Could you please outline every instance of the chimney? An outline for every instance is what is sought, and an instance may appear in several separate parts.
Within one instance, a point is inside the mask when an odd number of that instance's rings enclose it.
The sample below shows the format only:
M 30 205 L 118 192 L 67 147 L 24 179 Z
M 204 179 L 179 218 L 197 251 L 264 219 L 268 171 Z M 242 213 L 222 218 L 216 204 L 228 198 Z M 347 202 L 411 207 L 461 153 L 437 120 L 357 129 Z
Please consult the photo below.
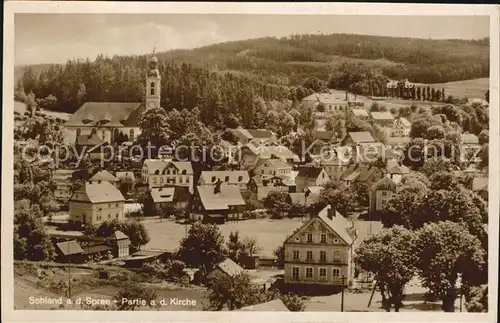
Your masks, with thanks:
M 214 189 L 214 194 L 217 194 L 221 192 L 221 186 L 222 182 L 219 178 L 218 180 L 215 184 Z
M 328 206 L 327 215 L 328 219 L 332 220 L 335 216 L 335 210 L 332 205 L 330 205 Z

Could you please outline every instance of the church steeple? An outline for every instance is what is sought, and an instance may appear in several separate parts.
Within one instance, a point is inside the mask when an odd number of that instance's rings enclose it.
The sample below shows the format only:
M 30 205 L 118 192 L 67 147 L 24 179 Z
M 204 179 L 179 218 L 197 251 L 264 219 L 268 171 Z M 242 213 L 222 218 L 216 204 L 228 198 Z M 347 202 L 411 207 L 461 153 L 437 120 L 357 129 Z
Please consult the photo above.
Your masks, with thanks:
M 158 68 L 158 60 L 155 55 L 155 51 L 153 49 L 153 55 L 149 62 L 148 67 L 146 82 L 146 109 L 156 108 L 160 107 L 161 85 L 161 77 Z

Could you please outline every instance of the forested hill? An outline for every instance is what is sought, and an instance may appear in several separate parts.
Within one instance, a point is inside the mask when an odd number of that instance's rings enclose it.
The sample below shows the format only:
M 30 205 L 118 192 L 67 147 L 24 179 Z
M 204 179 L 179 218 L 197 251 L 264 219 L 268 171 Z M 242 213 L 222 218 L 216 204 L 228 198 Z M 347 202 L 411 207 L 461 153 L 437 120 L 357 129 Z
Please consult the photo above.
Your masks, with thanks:
M 339 34 L 329 35 L 298 35 L 282 38 L 263 38 L 217 44 L 189 50 L 175 50 L 156 54 L 160 61 L 160 71 L 163 77 L 162 86 L 162 104 L 166 109 L 200 107 L 208 119 L 220 122 L 231 112 L 244 119 L 246 111 L 250 111 L 253 99 L 258 95 L 267 101 L 288 99 L 299 100 L 309 92 L 325 86 L 349 90 L 361 94 L 378 92 L 385 84 L 387 78 L 395 79 L 406 78 L 413 82 L 424 83 L 441 83 L 489 76 L 489 40 L 464 41 L 460 40 L 431 40 Z M 39 100 L 53 95 L 46 103 L 46 108 L 73 113 L 84 101 L 143 101 L 147 56 L 133 56 L 99 57 L 94 61 L 71 61 L 61 65 L 40 65 L 15 68 L 18 98 L 22 88 L 25 93 L 33 92 Z

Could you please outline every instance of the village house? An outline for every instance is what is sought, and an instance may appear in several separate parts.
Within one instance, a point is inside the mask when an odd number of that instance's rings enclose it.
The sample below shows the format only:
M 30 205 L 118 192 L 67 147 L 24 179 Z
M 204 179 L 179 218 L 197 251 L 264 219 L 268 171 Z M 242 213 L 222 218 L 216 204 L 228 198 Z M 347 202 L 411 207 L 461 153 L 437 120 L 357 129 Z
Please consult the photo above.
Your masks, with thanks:
M 365 164 L 359 164 L 355 165 L 350 165 L 341 177 L 341 181 L 345 186 L 349 187 L 354 184 L 359 183 L 365 184 L 369 186 L 380 179 L 384 176 L 383 171 L 376 167 Z
M 197 186 L 192 201 L 190 219 L 196 221 L 200 220 L 206 223 L 223 223 L 228 220 L 237 220 L 242 218 L 243 213 L 246 209 L 246 205 L 240 191 L 229 185 L 225 184 L 220 180 L 214 185 Z
M 211 185 L 215 185 L 219 181 L 220 181 L 228 185 L 235 185 L 242 190 L 246 189 L 249 180 L 249 176 L 248 171 L 202 171 L 199 180 L 198 185 L 202 186 Z
M 334 131 L 314 131 L 313 134 L 314 140 L 312 149 L 310 150 L 313 155 L 316 155 L 324 153 L 330 150 L 337 145 L 339 141 L 337 135 Z
M 289 177 L 292 170 L 291 166 L 281 159 L 260 159 L 256 164 L 253 170 L 254 175 L 260 175 L 264 179 L 274 177 L 276 176 L 281 177 Z
M 296 204 L 297 205 L 305 206 L 309 206 L 319 201 L 320 195 L 320 193 L 323 188 L 324 187 L 312 186 L 305 190 L 305 192 L 290 192 L 288 198 L 288 202 L 292 205 Z
M 367 110 L 365 109 L 361 109 L 357 108 L 359 109 L 351 109 L 350 112 L 351 117 L 357 118 L 364 121 L 368 121 L 369 119 L 369 115 Z
M 231 280 L 238 275 L 244 273 L 244 269 L 232 260 L 230 258 L 226 258 L 225 260 L 221 262 L 210 272 L 209 272 L 205 278 L 206 285 L 209 285 L 211 282 Z
M 488 200 L 488 177 L 476 177 L 474 178 L 473 179 L 472 188 L 473 192 L 475 192 L 480 196 L 487 202 Z
M 388 165 L 387 170 L 387 176 L 397 184 L 401 182 L 403 176 L 404 176 L 410 173 L 410 169 L 408 167 L 398 163 L 398 164 L 392 166 L 392 167 Z
M 235 129 L 227 129 L 226 131 L 230 133 L 237 139 L 239 144 L 243 145 L 247 144 L 251 142 L 257 145 L 275 145 L 277 142 L 277 136 L 273 131 L 265 129 L 246 129 L 240 126 Z
M 383 145 L 375 140 L 369 132 L 348 132 L 345 138 L 341 141 L 341 146 L 350 148 L 350 152 L 345 152 L 344 157 L 350 156 L 350 160 L 357 162 L 365 162 L 370 163 L 374 161 L 380 155 Z
M 269 146 L 257 145 L 253 143 L 249 143 L 240 148 L 235 158 L 237 162 L 241 162 L 242 165 L 248 167 L 253 168 L 259 160 L 266 159 L 281 159 L 289 164 L 298 163 L 300 162 L 300 158 L 294 153 L 284 146 Z
M 103 140 L 92 130 L 91 134 L 79 135 L 76 138 L 74 143 L 76 152 L 81 156 L 83 155 L 88 157 L 92 161 L 110 160 L 108 158 L 112 152 L 106 147 L 110 144 L 108 142 Z M 69 144 L 72 145 L 73 143 Z
M 148 159 L 144 161 L 141 174 L 142 176 L 142 180 L 148 185 L 149 189 L 171 185 L 175 185 L 188 187 L 190 192 L 193 193 L 194 171 L 191 162 L 183 162 L 173 161 L 170 159 Z
M 467 133 L 463 133 L 462 135 L 461 133 L 461 144 L 463 149 L 471 149 L 471 151 L 472 151 L 477 148 L 480 147 L 478 137 L 474 134 Z
M 394 120 L 392 128 L 391 135 L 393 137 L 408 137 L 411 130 L 411 124 L 406 118 L 402 117 L 399 117 Z
M 389 112 L 371 112 L 370 119 L 372 123 L 381 127 L 388 128 L 392 128 L 394 123 L 394 116 Z
M 342 175 L 347 169 L 349 164 L 349 160 L 343 157 L 343 150 L 339 148 L 335 150 L 328 153 L 322 154 L 319 157 L 316 161 L 317 165 L 325 170 L 331 180 L 338 184 Z M 339 158 L 339 153 L 342 158 Z
M 315 186 L 322 186 L 331 180 L 327 173 L 324 169 L 320 167 L 310 166 L 304 166 L 299 168 L 297 177 L 295 179 L 297 192 L 305 192 L 308 187 Z
M 396 191 L 398 185 L 392 179 L 386 176 L 374 183 L 371 187 L 369 194 L 369 214 L 375 214 L 381 210 L 385 208 L 388 202 L 392 197 Z
M 69 201 L 69 218 L 71 222 L 93 225 L 114 219 L 124 220 L 124 203 L 125 199 L 119 190 L 109 182 L 105 181 L 98 181 L 94 182 L 88 181 L 73 193 Z
M 324 106 L 324 111 L 319 112 L 326 112 L 345 111 L 349 107 L 364 106 L 364 101 L 360 100 L 354 95 L 347 92 L 331 90 L 326 93 L 314 93 L 306 97 L 301 100 L 302 105 L 306 108 L 317 110 L 319 105 Z
M 224 140 L 220 140 L 218 145 L 222 150 L 224 155 L 227 159 L 228 164 L 234 164 L 235 162 L 235 156 L 237 152 L 241 146 L 241 144 L 233 144 L 228 141 Z
M 106 170 L 100 170 L 92 176 L 89 180 L 89 181 L 94 182 L 101 181 L 105 181 L 109 182 L 115 186 L 116 188 L 117 186 L 118 180 L 116 177 Z
M 160 107 L 161 83 L 161 78 L 158 68 L 158 61 L 156 57 L 151 58 L 145 81 L 145 102 L 86 102 L 71 116 L 63 126 L 63 135 L 65 143 L 69 145 L 74 144 L 78 137 L 86 135 L 94 134 L 103 141 L 111 144 L 127 141 L 134 142 L 137 137 L 140 133 L 139 121 L 143 112 L 148 109 Z
M 256 175 L 249 180 L 247 187 L 249 191 L 255 194 L 258 200 L 262 200 L 266 198 L 270 193 L 275 191 L 282 192 L 286 192 L 295 191 L 295 182 L 292 183 L 289 178 L 277 177 L 279 176 L 265 177 L 265 178 L 261 175 Z
M 136 180 L 134 173 L 130 171 L 125 171 L 123 172 L 117 172 L 116 171 L 115 176 L 118 180 L 118 181 L 122 181 L 126 179 L 128 179 L 132 181 L 133 182 L 137 181 Z
M 356 238 L 356 231 L 351 223 L 329 205 L 304 224 L 285 240 L 284 246 L 285 260 L 285 273 L 284 277 L 285 283 L 290 289 L 307 289 L 314 285 L 316 290 L 348 285 L 353 276 L 352 264 L 353 250 L 353 243 Z
M 152 188 L 150 192 L 155 212 L 158 214 L 165 208 L 169 206 L 174 207 L 174 206 L 181 207 L 187 210 L 191 197 L 188 187 L 182 186 L 173 186 L 169 187 Z

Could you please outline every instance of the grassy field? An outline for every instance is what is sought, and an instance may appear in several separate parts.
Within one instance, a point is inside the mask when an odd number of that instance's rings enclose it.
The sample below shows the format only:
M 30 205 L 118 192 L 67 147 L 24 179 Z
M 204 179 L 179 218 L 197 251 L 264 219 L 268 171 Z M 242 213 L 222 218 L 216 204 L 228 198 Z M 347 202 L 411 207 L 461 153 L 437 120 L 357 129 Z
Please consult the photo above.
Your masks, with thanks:
M 433 87 L 437 89 L 444 88 L 446 96 L 451 95 L 455 97 L 479 98 L 482 99 L 489 88 L 489 78 L 481 78 L 469 80 L 452 82 L 435 84 L 417 84 L 420 86 L 426 86 Z
M 303 224 L 300 219 L 284 219 L 278 220 L 262 219 L 260 220 L 248 220 L 236 222 L 231 221 L 219 226 L 221 232 L 225 239 L 228 239 L 230 232 L 235 231 L 239 231 L 240 237 L 243 238 L 247 237 L 256 239 L 262 250 L 260 254 L 267 256 L 273 256 L 273 252 L 285 239 L 290 234 L 297 228 Z M 186 236 L 189 226 L 178 224 L 170 220 L 146 220 L 142 222 L 150 233 L 151 241 L 144 247 L 154 249 L 165 249 L 169 250 L 178 248 L 180 240 Z

